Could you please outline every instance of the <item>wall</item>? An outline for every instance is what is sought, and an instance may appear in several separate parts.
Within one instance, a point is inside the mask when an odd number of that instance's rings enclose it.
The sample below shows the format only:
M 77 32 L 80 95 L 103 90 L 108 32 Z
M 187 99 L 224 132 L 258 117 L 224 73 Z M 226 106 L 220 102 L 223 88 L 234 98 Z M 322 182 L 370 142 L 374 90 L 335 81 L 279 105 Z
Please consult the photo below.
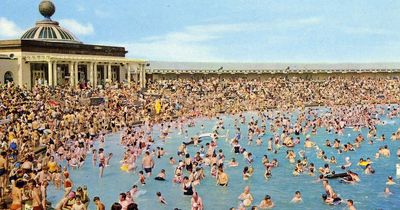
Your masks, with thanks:
M 4 59 L 0 59 L 0 83 L 3 84 L 4 84 L 4 76 L 7 71 L 13 72 L 12 73 L 12 74 L 14 82 L 17 82 L 18 76 L 18 62 L 15 58 L 15 60 Z
M 397 76 L 395 77 L 400 77 L 399 71 L 394 73 L 316 73 L 288 74 L 175 74 L 171 73 L 167 74 L 149 74 L 146 76 L 152 75 L 152 80 L 163 79 L 180 79 L 178 78 L 187 79 L 194 79 L 198 80 L 198 79 L 214 77 L 219 78 L 236 78 L 241 77 L 239 78 L 258 79 L 263 79 L 277 77 L 296 77 L 306 79 L 325 79 L 329 77 L 342 77 L 346 78 L 357 77 L 378 77 L 383 78 Z

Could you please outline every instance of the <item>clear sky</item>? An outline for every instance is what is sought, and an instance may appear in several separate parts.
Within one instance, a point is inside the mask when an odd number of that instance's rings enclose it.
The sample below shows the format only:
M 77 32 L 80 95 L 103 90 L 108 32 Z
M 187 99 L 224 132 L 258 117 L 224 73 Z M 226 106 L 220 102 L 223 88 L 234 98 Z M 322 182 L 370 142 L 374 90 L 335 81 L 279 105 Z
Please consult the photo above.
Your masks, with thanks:
M 387 62 L 400 60 L 400 0 L 362 0 L 356 1 L 344 0 L 180 0 L 53 0 L 58 9 L 52 19 L 60 22 L 62 26 L 73 32 L 81 41 L 91 44 L 124 45 L 129 52 L 128 57 L 152 60 L 177 61 L 230 61 L 253 62 Z M 42 19 L 37 9 L 40 0 L 0 0 L 0 39 L 19 38 L 25 30 L 33 26 L 36 21 Z

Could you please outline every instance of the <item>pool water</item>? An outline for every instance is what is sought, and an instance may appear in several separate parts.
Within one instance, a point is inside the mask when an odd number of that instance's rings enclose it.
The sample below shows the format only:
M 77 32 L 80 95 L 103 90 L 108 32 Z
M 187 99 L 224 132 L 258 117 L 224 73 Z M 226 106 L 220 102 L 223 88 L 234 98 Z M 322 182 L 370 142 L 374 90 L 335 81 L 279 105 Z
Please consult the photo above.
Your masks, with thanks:
M 337 206 L 329 206 L 324 204 L 320 196 L 325 192 L 321 183 L 314 183 L 318 175 L 311 177 L 305 173 L 295 178 L 292 174 L 295 164 L 290 164 L 286 158 L 286 148 L 281 148 L 277 154 L 267 151 L 267 141 L 272 135 L 268 132 L 263 138 L 263 146 L 247 145 L 247 124 L 240 124 L 242 136 L 241 143 L 247 150 L 253 153 L 255 174 L 247 181 L 242 180 L 242 169 L 246 165 L 242 155 L 236 155 L 232 152 L 228 142 L 223 139 L 218 140 L 218 148 L 223 150 L 227 161 L 234 157 L 239 163 L 239 167 L 229 168 L 225 170 L 231 179 L 228 187 L 216 186 L 214 178 L 210 178 L 210 168 L 206 168 L 206 178 L 195 188 L 203 200 L 205 209 L 220 210 L 238 206 L 239 202 L 237 198 L 241 193 L 244 187 L 248 185 L 254 198 L 253 205 L 258 205 L 266 194 L 270 195 L 277 209 L 346 209 L 345 203 Z M 400 163 L 396 155 L 397 149 L 400 145 L 400 141 L 391 141 L 389 136 L 399 128 L 400 119 L 390 120 L 384 119 L 387 124 L 378 126 L 377 137 L 384 133 L 387 139 L 383 142 L 377 141 L 371 146 L 365 142 L 354 152 L 349 152 L 339 155 L 335 149 L 323 146 L 327 138 L 331 140 L 338 138 L 343 142 L 353 142 L 355 137 L 360 133 L 367 139 L 367 129 L 356 132 L 348 128 L 343 135 L 329 134 L 323 129 L 319 129 L 316 135 L 310 138 L 324 151 L 329 159 L 333 154 L 337 160 L 338 164 L 330 167 L 338 173 L 343 171 L 339 168 L 344 162 L 345 157 L 349 156 L 353 164 L 350 169 L 360 175 L 361 182 L 357 184 L 343 184 L 336 180 L 330 180 L 330 184 L 342 199 L 353 199 L 357 209 L 399 209 L 400 190 L 398 183 L 390 188 L 394 195 L 388 196 L 383 195 L 387 176 L 396 176 L 396 163 Z M 176 153 L 178 145 L 183 141 L 187 141 L 183 135 L 178 135 L 178 130 L 174 130 L 165 143 L 157 142 L 154 146 L 163 146 L 167 153 L 162 159 L 155 159 L 156 162 L 152 177 L 147 179 L 145 186 L 139 186 L 141 193 L 135 200 L 141 209 L 147 210 L 172 209 L 176 207 L 183 210 L 190 209 L 190 196 L 184 196 L 179 185 L 172 182 L 173 174 L 175 166 L 171 166 L 168 161 L 171 155 L 178 161 Z M 138 180 L 137 173 L 127 173 L 119 170 L 124 148 L 119 144 L 120 134 L 116 133 L 106 137 L 105 153 L 114 153 L 109 166 L 105 170 L 103 179 L 98 177 L 98 168 L 92 165 L 90 155 L 82 168 L 71 172 L 71 176 L 74 183 L 74 190 L 81 185 L 88 185 L 90 199 L 95 196 L 99 196 L 108 209 L 113 203 L 118 201 L 119 193 L 128 191 Z M 188 128 L 189 136 L 211 132 L 217 120 L 200 118 L 196 120 L 196 126 Z M 316 157 L 316 149 L 306 149 L 302 146 L 306 135 L 300 135 L 301 143 L 292 149 L 297 153 L 301 150 L 305 150 L 309 163 L 313 162 L 317 169 L 323 166 L 324 162 Z M 266 154 L 270 160 L 277 158 L 280 165 L 272 170 L 272 178 L 266 181 L 263 175 L 265 170 L 261 163 L 261 157 Z M 357 162 L 361 157 L 365 158 L 369 157 L 374 161 L 373 166 L 376 171 L 374 175 L 365 175 L 361 167 L 357 166 Z M 239 116 L 222 115 L 226 129 L 230 130 L 230 138 L 234 137 L 234 119 Z M 380 146 L 388 144 L 392 155 L 388 158 L 375 159 L 374 156 Z M 63 190 L 55 190 L 51 184 L 48 194 L 48 199 L 55 205 L 62 196 Z M 301 204 L 293 204 L 289 202 L 297 190 L 301 191 L 303 200 Z M 154 178 L 161 169 L 166 169 L 167 178 L 166 182 L 155 181 Z M 157 202 L 156 192 L 160 191 L 169 205 L 163 205 Z M 154 139 L 159 140 L 160 126 L 155 126 L 152 135 Z M 252 115 L 258 119 L 255 113 L 250 112 L 245 114 L 247 123 Z M 188 151 L 192 154 L 200 148 L 189 146 Z M 88 209 L 95 209 L 92 201 Z M 204 124 L 204 131 L 199 127 Z M 397 176 L 395 182 L 400 182 Z M 140 160 L 136 163 L 140 165 Z M 297 116 L 294 112 L 293 117 Z

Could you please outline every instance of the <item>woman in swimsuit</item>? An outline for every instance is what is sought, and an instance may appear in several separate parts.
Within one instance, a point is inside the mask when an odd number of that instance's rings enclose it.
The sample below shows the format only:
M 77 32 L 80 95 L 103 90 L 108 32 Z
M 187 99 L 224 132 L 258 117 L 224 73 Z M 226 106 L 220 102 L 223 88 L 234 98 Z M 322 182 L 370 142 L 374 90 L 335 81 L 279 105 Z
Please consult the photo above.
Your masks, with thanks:
M 254 200 L 252 195 L 251 195 L 249 186 L 246 186 L 244 189 L 243 193 L 237 198 L 242 201 L 242 202 L 246 207 L 251 205 L 252 201 Z
M 192 197 L 191 200 L 191 210 L 203 210 L 203 203 L 201 198 L 199 197 L 197 192 L 194 192 Z
M 190 154 L 186 154 L 185 158 L 186 156 L 184 163 L 185 161 L 185 166 L 187 171 L 192 172 L 193 168 L 193 164 L 191 158 L 190 159 Z
M 186 175 L 183 179 L 182 189 L 184 193 L 184 195 L 193 195 L 194 191 L 194 187 L 193 187 L 192 183 Z

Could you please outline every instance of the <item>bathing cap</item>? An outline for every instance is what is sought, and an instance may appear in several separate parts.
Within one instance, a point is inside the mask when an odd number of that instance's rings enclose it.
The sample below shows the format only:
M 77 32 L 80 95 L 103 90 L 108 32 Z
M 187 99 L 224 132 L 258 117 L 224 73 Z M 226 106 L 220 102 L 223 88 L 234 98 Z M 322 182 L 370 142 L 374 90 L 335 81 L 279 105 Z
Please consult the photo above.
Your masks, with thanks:
M 74 198 L 75 197 L 75 193 L 74 192 L 70 192 L 68 196 L 70 198 Z

